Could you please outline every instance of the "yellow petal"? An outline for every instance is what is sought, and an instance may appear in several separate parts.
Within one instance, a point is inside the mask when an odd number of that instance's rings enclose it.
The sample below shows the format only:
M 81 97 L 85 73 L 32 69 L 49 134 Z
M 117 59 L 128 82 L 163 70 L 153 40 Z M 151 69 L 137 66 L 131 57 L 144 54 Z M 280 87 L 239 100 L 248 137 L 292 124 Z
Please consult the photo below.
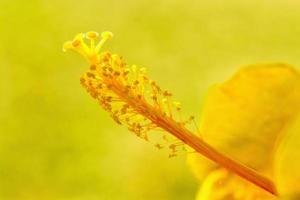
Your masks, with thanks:
M 275 166 L 275 178 L 276 176 L 275 182 L 281 195 L 284 196 L 291 197 L 291 199 L 300 199 L 300 141 L 300 117 L 299 115 L 295 121 L 294 121 L 292 126 L 286 131 L 287 135 L 283 139 L 276 153 Z
M 201 135 L 205 141 L 215 147 L 220 151 L 268 176 L 273 177 L 273 167 L 274 153 L 278 143 L 285 134 L 287 130 L 299 112 L 300 93 L 300 76 L 292 66 L 285 64 L 257 64 L 242 69 L 229 80 L 212 88 L 209 92 L 203 110 L 200 126 Z M 193 170 L 200 179 L 203 179 L 210 171 L 216 167 L 215 164 L 196 154 L 192 154 L 188 156 L 188 160 Z

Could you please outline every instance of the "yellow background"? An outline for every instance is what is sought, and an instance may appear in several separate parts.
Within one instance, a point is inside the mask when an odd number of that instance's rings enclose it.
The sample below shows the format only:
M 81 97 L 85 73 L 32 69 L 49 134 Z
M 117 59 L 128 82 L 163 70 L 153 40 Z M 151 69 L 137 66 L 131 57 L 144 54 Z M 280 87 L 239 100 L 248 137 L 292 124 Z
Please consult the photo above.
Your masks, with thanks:
M 124 56 L 128 63 L 146 67 L 152 79 L 156 80 L 161 86 L 173 92 L 176 99 L 182 102 L 184 113 L 196 115 L 199 121 L 203 100 L 209 86 L 226 79 L 241 66 L 249 64 L 280 60 L 300 67 L 300 3 L 296 0 L 254 0 L 248 1 L 153 0 L 120 1 L 88 0 L 27 0 L 0 0 L 0 198 L 4 200 L 97 200 L 122 200 L 126 199 L 135 200 L 174 200 L 193 199 L 199 185 L 185 164 L 185 156 L 169 159 L 167 151 L 156 149 L 151 145 L 135 137 L 124 128 L 116 125 L 79 84 L 79 77 L 87 68 L 85 61 L 77 55 L 70 53 L 64 54 L 61 49 L 64 41 L 72 39 L 76 33 L 92 30 L 99 31 L 111 30 L 116 37 L 103 47 Z

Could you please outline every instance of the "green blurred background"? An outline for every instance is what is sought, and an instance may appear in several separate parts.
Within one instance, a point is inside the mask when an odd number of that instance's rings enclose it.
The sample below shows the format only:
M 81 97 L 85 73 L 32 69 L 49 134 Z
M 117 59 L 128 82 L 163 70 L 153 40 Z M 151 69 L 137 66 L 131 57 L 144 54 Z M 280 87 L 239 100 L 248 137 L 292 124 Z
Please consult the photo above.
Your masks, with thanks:
M 204 97 L 210 85 L 225 80 L 241 66 L 260 62 L 281 61 L 300 66 L 300 3 L 296 0 L 258 0 L 244 1 L 159 0 L 113 0 L 109 1 L 99 0 L 51 0 L 0 0 L 0 175 L 0 200 L 35 200 L 39 199 L 52 200 L 117 200 L 121 199 L 140 200 L 174 200 L 193 199 L 199 185 L 186 166 L 184 155 L 169 160 L 167 151 L 156 149 L 151 145 L 137 138 L 123 127 L 116 125 L 79 84 L 79 77 L 87 68 L 85 61 L 77 55 L 70 53 L 64 54 L 61 49 L 64 41 L 72 39 L 76 33 L 92 30 L 99 31 L 111 30 L 114 34 L 114 39 L 106 44 L 105 48 L 124 56 L 128 63 L 147 67 L 150 75 L 154 79 L 163 87 L 173 92 L 178 100 L 182 102 L 185 113 L 192 113 L 199 118 Z

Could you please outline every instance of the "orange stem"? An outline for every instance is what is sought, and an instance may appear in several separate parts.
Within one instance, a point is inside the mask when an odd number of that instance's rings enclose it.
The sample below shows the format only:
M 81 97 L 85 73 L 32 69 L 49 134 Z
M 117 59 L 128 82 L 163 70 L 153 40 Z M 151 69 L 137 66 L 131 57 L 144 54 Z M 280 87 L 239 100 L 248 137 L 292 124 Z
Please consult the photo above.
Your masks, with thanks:
M 159 118 L 156 122 L 163 128 L 170 133 L 191 147 L 199 153 L 211 160 L 217 163 L 230 171 L 231 171 L 243 178 L 274 195 L 278 194 L 276 189 L 272 181 L 260 174 L 256 171 L 234 160 L 218 151 L 214 148 L 193 134 L 188 130 L 184 127 L 179 125 L 171 119 Z

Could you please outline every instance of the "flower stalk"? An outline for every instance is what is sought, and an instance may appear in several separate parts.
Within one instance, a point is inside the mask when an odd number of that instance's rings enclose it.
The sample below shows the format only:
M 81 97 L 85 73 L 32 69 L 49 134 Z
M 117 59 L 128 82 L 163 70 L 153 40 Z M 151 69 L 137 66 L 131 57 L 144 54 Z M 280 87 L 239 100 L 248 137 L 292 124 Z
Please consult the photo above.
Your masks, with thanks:
M 149 79 L 144 68 L 138 68 L 135 66 L 128 66 L 119 55 L 113 54 L 109 52 L 100 52 L 100 50 L 106 40 L 110 39 L 113 35 L 109 32 L 102 33 L 100 41 L 96 45 L 95 42 L 99 39 L 99 34 L 95 32 L 87 32 L 89 33 L 77 35 L 73 41 L 66 42 L 64 46 L 64 50 L 70 49 L 82 55 L 89 62 L 90 66 L 89 70 L 83 74 L 80 80 L 82 85 L 89 92 L 91 96 L 97 100 L 103 109 L 107 111 L 118 124 L 125 124 L 134 134 L 143 139 L 149 141 L 149 131 L 154 130 L 162 130 L 169 133 L 173 136 L 199 153 L 259 187 L 272 194 L 277 195 L 277 191 L 272 181 L 250 168 L 228 157 L 215 149 L 186 128 L 186 124 L 192 121 L 193 117 L 183 121 L 181 114 L 181 107 L 180 103 L 170 100 L 172 95 L 169 91 L 163 90 L 158 86 L 156 82 Z M 178 145 L 170 144 L 169 148 L 171 152 L 170 156 L 175 156 L 178 152 Z M 162 149 L 165 145 L 157 142 L 155 146 Z M 85 40 L 89 41 L 91 45 L 87 45 Z M 162 138 L 166 138 L 164 134 Z

